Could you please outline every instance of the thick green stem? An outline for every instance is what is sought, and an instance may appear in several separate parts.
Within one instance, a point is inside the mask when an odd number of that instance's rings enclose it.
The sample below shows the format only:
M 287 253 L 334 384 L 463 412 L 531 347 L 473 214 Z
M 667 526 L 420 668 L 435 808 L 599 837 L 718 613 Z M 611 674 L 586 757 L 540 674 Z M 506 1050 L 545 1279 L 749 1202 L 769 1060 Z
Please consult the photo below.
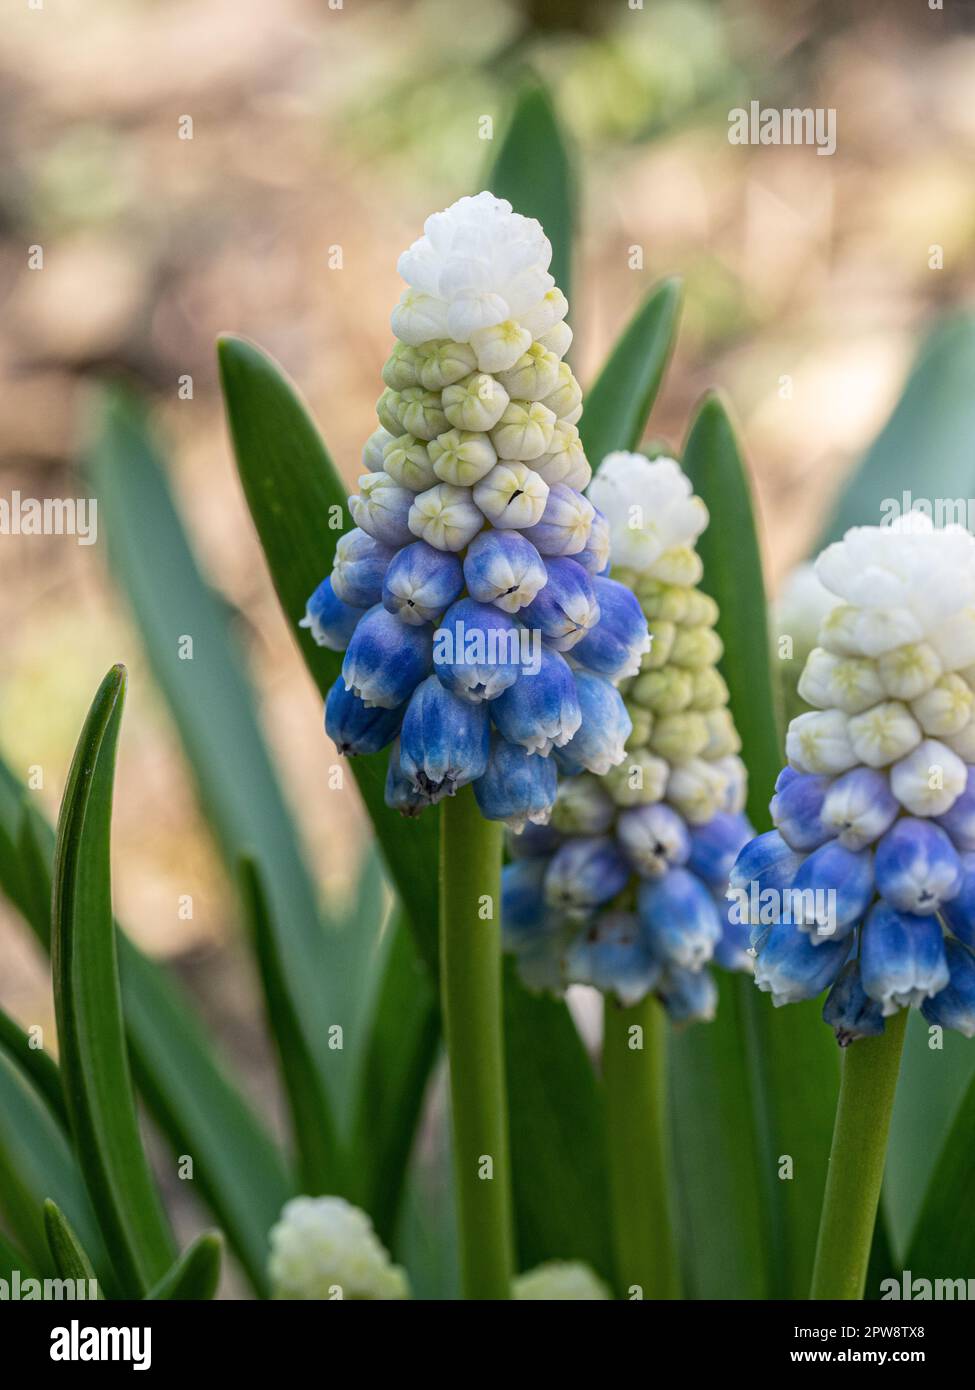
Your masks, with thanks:
M 621 1295 L 632 1298 L 631 1290 L 638 1285 L 644 1299 L 671 1299 L 679 1297 L 679 1278 L 668 1182 L 668 1139 L 666 1093 L 666 1016 L 657 1001 L 651 996 L 637 1005 L 623 1009 L 607 998 L 604 1014 L 603 1072 L 606 1092 L 610 1185 L 617 1282 Z
M 502 826 L 482 819 L 470 786 L 442 803 L 440 878 L 440 941 L 443 1030 L 449 1062 L 454 1160 L 463 1293 L 467 1299 L 509 1299 L 513 1246 L 501 1004 L 500 929 Z
M 863 1296 L 884 1169 L 889 1129 L 908 1013 L 905 1008 L 888 1019 L 883 1036 L 858 1040 L 849 1046 L 843 1057 L 841 1086 L 835 1122 L 810 1295 L 811 1299 L 860 1300 Z

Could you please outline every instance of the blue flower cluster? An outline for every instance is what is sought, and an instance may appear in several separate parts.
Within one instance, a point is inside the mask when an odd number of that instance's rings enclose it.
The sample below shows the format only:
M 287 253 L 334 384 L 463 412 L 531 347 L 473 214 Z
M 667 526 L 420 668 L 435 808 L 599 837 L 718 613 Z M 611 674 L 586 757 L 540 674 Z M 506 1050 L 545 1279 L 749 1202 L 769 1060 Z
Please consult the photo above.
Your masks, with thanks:
M 969 769 L 966 788 L 945 815 L 930 818 L 905 814 L 891 791 L 886 773 L 862 766 L 835 777 L 800 773 L 788 765 L 780 774 L 770 808 L 776 829 L 755 838 L 741 853 L 731 875 L 732 911 L 738 920 L 751 922 L 751 948 L 757 953 L 756 981 L 779 1005 L 811 998 L 829 988 L 823 1014 L 841 1045 L 883 1032 L 885 1017 L 904 1007 L 919 1007 L 929 1022 L 975 1036 L 975 769 Z
M 613 571 L 635 594 L 654 638 L 638 672 L 621 684 L 631 727 L 623 764 L 596 775 L 575 757 L 573 744 L 555 754 L 562 775 L 550 824 L 510 838 L 511 863 L 504 869 L 502 919 L 505 947 L 516 956 L 521 977 L 530 988 L 559 992 L 572 983 L 589 984 L 629 1006 L 654 992 L 676 1023 L 712 1018 L 718 993 L 708 965 L 751 972 L 747 926 L 730 918 L 725 895 L 731 866 L 753 831 L 743 812 L 745 778 L 737 735 L 727 707 L 728 691 L 715 665 L 721 654 L 716 604 L 697 589 L 702 564 L 690 544 L 708 517 L 676 462 L 617 453 L 605 459 L 590 490 L 608 505 L 613 551 L 632 562 Z M 641 507 L 647 523 L 635 536 L 631 520 L 634 506 Z
M 646 620 L 631 592 L 608 577 L 608 530 L 604 519 L 581 492 L 592 477 L 576 429 L 582 393 L 563 357 L 572 338 L 564 319 L 567 304 L 544 269 L 551 250 L 538 228 L 486 194 L 430 219 L 427 236 L 408 253 L 407 271 L 440 288 L 441 300 L 410 291 L 393 320 L 409 338 L 398 342 L 382 373 L 387 386 L 377 406 L 381 426 L 366 444 L 360 492 L 349 500 L 355 528 L 339 539 L 333 570 L 309 599 L 304 622 L 318 643 L 345 652 L 341 676 L 326 697 L 326 731 L 344 755 L 369 754 L 391 745 L 386 803 L 411 816 L 471 783 L 483 816 L 517 827 L 547 821 L 557 793 L 553 749 L 594 772 L 620 762 L 631 726 L 615 682 L 636 670 L 649 642 Z M 467 331 L 469 325 L 498 315 L 499 296 L 487 289 L 502 264 L 507 303 L 542 296 L 518 317 Z M 468 340 L 417 339 L 426 315 L 461 325 Z

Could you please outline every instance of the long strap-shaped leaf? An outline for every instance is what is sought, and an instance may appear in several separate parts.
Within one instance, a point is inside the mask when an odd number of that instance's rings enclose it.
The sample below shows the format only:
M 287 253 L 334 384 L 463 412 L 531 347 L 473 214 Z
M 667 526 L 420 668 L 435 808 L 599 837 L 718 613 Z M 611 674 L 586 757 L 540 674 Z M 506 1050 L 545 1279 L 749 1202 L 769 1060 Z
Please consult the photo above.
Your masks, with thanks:
M 209 1231 L 198 1236 L 163 1277 L 145 1297 L 151 1300 L 177 1300 L 208 1301 L 214 1298 L 220 1278 L 223 1252 L 223 1239 L 219 1232 Z
M 24 1073 L 47 1103 L 54 1117 L 67 1130 L 68 1122 L 61 1080 L 57 1065 L 43 1048 L 32 1046 L 31 1039 L 17 1023 L 0 1009 L 0 1047 Z
M 61 1063 L 69 1115 L 80 1166 L 125 1293 L 143 1294 L 168 1269 L 174 1254 L 171 1233 L 141 1144 L 130 1078 L 122 1018 L 111 894 L 110 841 L 115 756 L 125 692 L 125 669 L 117 666 L 107 675 L 97 693 L 77 745 L 61 807 L 55 855 L 52 960 Z
M 48 1198 L 43 1205 L 44 1224 L 50 1252 L 59 1276 L 63 1279 L 69 1279 L 79 1282 L 93 1281 L 97 1278 L 93 1265 L 67 1218 L 54 1201 Z
M 759 1135 L 764 1160 L 756 1179 L 773 1211 L 772 1249 L 777 1255 L 772 1292 L 785 1297 L 804 1297 L 811 1269 L 838 1085 L 837 1049 L 815 1002 L 774 1010 L 747 979 L 736 982 L 743 1017 L 737 1045 L 750 1056 L 753 1069 L 753 1107 L 749 1122 Z M 693 421 L 684 452 L 684 469 L 710 509 L 711 523 L 697 543 L 704 567 L 702 586 L 720 605 L 719 633 L 725 648 L 720 668 L 729 686 L 731 709 L 742 740 L 742 752 L 749 771 L 749 817 L 760 832 L 769 826 L 767 805 L 780 764 L 781 754 L 769 661 L 765 592 L 752 503 L 735 432 L 721 398 L 712 394 L 704 400 Z M 736 1144 L 741 1136 L 729 1132 L 728 1144 Z
M 934 1168 L 905 1264 L 914 1276 L 928 1278 L 971 1278 L 975 1273 L 975 1181 L 972 1176 L 975 1165 L 975 1080 L 961 1100 L 949 1134 Z
M 586 394 L 584 409 L 579 424 L 580 435 L 590 464 L 595 471 L 609 452 L 616 450 L 634 450 L 638 447 L 675 341 L 681 301 L 681 286 L 677 279 L 668 279 L 652 289 L 614 347 L 595 381 Z
M 228 1234 L 229 1241 L 257 1291 L 266 1292 L 267 1234 L 294 1188 L 279 1150 L 213 1052 L 201 1026 L 177 982 L 158 964 L 152 961 L 116 926 L 123 1006 L 135 1081 L 175 1154 L 192 1156 L 199 1191 Z M 20 910 L 42 946 L 49 949 L 51 880 L 54 835 L 8 767 L 0 760 L 0 889 Z M 25 890 L 24 879 L 32 881 L 34 892 Z

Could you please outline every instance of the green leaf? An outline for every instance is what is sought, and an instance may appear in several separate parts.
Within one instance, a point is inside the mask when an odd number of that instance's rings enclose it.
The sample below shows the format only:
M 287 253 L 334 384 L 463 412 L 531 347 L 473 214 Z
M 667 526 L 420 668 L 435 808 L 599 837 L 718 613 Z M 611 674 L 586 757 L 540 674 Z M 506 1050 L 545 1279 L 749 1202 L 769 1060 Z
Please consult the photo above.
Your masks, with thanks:
M 504 961 L 504 1018 L 510 1117 L 509 1137 L 515 1206 L 518 1218 L 517 1243 L 520 1268 L 526 1269 L 552 1258 L 583 1259 L 608 1281 L 613 1280 L 603 1101 L 588 1055 L 564 1003 L 548 996 L 528 994 L 520 984 L 512 957 Z
M 50 1252 L 59 1277 L 79 1282 L 98 1280 L 89 1258 L 65 1215 L 53 1200 L 47 1199 L 44 1203 L 43 1210 L 45 1229 Z
M 882 505 L 889 498 L 902 507 L 904 493 L 916 493 L 933 502 L 939 499 L 959 499 L 963 505 L 960 515 L 946 517 L 968 525 L 967 502 L 971 489 L 973 465 L 971 441 L 975 432 L 975 394 L 971 391 L 975 370 L 975 314 L 950 317 L 935 328 L 920 351 L 904 391 L 889 421 L 843 489 L 815 550 L 838 538 L 851 526 L 878 525 L 888 516 Z
M 26 1255 L 7 1239 L 4 1232 L 0 1229 L 0 1278 L 9 1282 L 19 1274 L 21 1280 L 38 1277 Z
M 146 1295 L 147 1300 L 194 1301 L 208 1301 L 214 1298 L 220 1279 L 223 1251 L 223 1238 L 219 1231 L 209 1231 L 198 1236 L 157 1284 Z
M 587 457 L 593 469 L 597 469 L 606 455 L 615 450 L 636 450 L 641 440 L 676 337 L 681 299 L 681 283 L 673 278 L 664 281 L 652 290 L 623 333 L 586 396 L 579 429 Z
M 331 977 L 316 890 L 298 849 L 299 838 L 285 803 L 258 722 L 253 696 L 230 632 L 226 606 L 202 578 L 180 522 L 141 402 L 121 389 L 104 392 L 87 461 L 109 538 L 109 556 L 135 613 L 153 671 L 167 701 L 221 849 L 233 874 L 242 855 L 253 854 L 261 865 L 273 907 L 283 973 L 327 1085 L 332 1074 L 348 1065 L 343 1051 L 328 1048 L 326 1031 L 317 1026 L 321 1016 L 343 1025 L 347 1006 L 339 982 Z M 185 637 L 192 637 L 192 657 L 186 658 Z
M 111 1251 L 113 1262 L 126 1293 L 141 1294 L 167 1270 L 172 1258 L 172 1241 L 161 1201 L 142 1148 L 131 1085 L 122 1019 L 111 895 L 110 843 L 114 766 L 125 688 L 125 668 L 115 667 L 107 674 L 93 702 L 75 752 L 61 806 L 55 854 L 52 965 L 62 1071 L 74 1141 L 85 1182 Z
M 256 861 L 244 858 L 240 866 L 242 899 L 254 946 L 261 979 L 268 1026 L 278 1054 L 280 1076 L 289 1102 L 293 1142 L 296 1150 L 301 1190 L 310 1196 L 344 1191 L 339 1143 L 313 1052 L 285 983 L 278 947 L 280 933 L 272 922 L 270 903 Z
M 5 1050 L 13 1062 L 20 1067 L 49 1106 L 52 1114 L 67 1131 L 68 1125 L 67 1115 L 60 1075 L 56 1064 L 44 1048 L 32 1046 L 30 1036 L 11 1018 L 0 1009 L 0 1049 Z
M 51 1197 L 68 1216 L 90 1254 L 104 1288 L 115 1289 L 114 1276 L 85 1187 L 64 1132 L 30 1082 L 5 1054 L 0 1052 L 0 1206 L 5 1224 L 41 1276 L 54 1273 L 43 1217 L 43 1203 Z
M 970 1278 L 975 1276 L 975 1184 L 972 1179 L 972 1166 L 975 1149 L 975 1079 L 962 1098 L 949 1133 L 933 1171 L 905 1264 L 915 1277 L 934 1278 Z
M 754 1073 L 752 1114 L 746 1118 L 758 1136 L 764 1158 L 757 1180 L 767 1187 L 773 1215 L 770 1243 L 775 1265 L 772 1293 L 780 1297 L 805 1297 L 810 1277 L 839 1081 L 837 1051 L 830 1030 L 822 1023 L 816 1001 L 776 1010 L 745 980 L 739 1027 L 739 1046 L 747 1050 Z M 701 587 L 721 606 L 717 629 L 725 648 L 720 668 L 729 688 L 731 710 L 742 740 L 742 754 L 749 772 L 748 815 L 758 832 L 769 828 L 768 802 L 782 761 L 769 662 L 765 592 L 754 516 L 742 458 L 726 407 L 717 395 L 708 395 L 697 411 L 685 446 L 683 467 L 710 510 L 711 523 L 697 543 L 705 571 Z M 777 1180 L 780 1155 L 792 1158 L 793 1180 Z M 754 1141 L 732 1132 L 728 1137 L 728 1146 Z
M 515 211 L 540 222 L 552 245 L 553 253 L 550 271 L 557 285 L 569 299 L 571 290 L 572 245 L 575 222 L 576 188 L 570 159 L 550 96 L 544 87 L 533 81 L 520 92 L 513 115 L 485 184 L 495 196 L 507 199 Z
M 353 1198 L 370 1212 L 377 1230 L 387 1246 L 394 1243 L 409 1158 L 430 1072 L 440 1047 L 439 1005 L 429 971 L 420 962 L 404 921 L 395 921 L 373 1012 L 372 1027 L 362 1053 L 361 1071 L 357 1082 L 353 1137 Z
M 136 1084 L 175 1153 L 192 1155 L 199 1191 L 226 1230 L 232 1246 L 257 1291 L 266 1294 L 267 1233 L 294 1189 L 279 1151 L 214 1054 L 180 987 L 164 968 L 150 960 L 117 928 L 117 939 L 124 1014 Z M 15 849 L 8 860 L 1 849 L 5 842 L 12 845 L 11 828 L 22 824 L 21 844 L 31 841 L 38 902 L 50 900 L 54 832 L 29 804 L 27 793 L 0 759 L 0 888 L 16 903 L 43 946 L 49 947 L 49 911 L 32 913 L 29 893 L 17 899 L 24 875 Z
M 318 432 L 292 384 L 272 360 L 252 344 L 226 337 L 219 344 L 220 366 L 228 414 L 242 484 L 281 604 L 322 697 L 339 674 L 341 657 L 315 645 L 298 626 L 308 596 L 330 569 L 338 532 L 330 525 L 335 515 L 344 516 L 345 491 Z M 591 1066 L 564 1005 L 532 997 L 510 973 L 506 990 L 510 1134 L 533 1135 L 540 1146 L 532 1162 L 547 1165 L 548 1183 L 529 1181 L 514 1192 L 518 1219 L 544 1257 L 584 1255 L 589 1226 L 579 1211 L 562 1205 L 554 1170 L 562 1167 L 593 1178 L 586 1200 L 597 1212 L 605 1198 L 605 1172 Z M 383 801 L 386 755 L 352 758 L 352 767 L 401 902 L 405 905 L 420 955 L 435 976 L 437 968 L 437 817 L 425 816 L 410 823 L 389 810 Z M 552 1059 L 559 1054 L 560 1094 L 572 1097 L 584 1121 L 567 1144 L 559 1116 L 552 1108 L 536 1112 L 538 1099 L 552 1083 Z M 419 1092 L 422 1079 L 414 1067 L 412 1084 Z M 511 1039 L 532 1039 L 527 1048 Z M 418 1023 L 415 1035 L 421 1040 L 425 1029 Z M 416 1094 L 409 1103 L 417 1110 L 420 1101 Z
M 341 655 L 316 645 L 307 630 L 298 629 L 308 597 L 331 569 L 336 542 L 343 531 L 335 527 L 336 518 L 348 526 L 345 489 L 320 436 L 296 390 L 278 366 L 256 346 L 230 336 L 219 342 L 219 361 L 229 423 L 242 485 L 287 622 L 323 698 L 340 673 Z M 371 818 L 392 878 L 409 908 L 416 937 L 427 963 L 436 968 L 437 934 L 435 880 L 437 845 L 435 816 L 408 822 L 384 805 L 387 754 L 353 758 L 349 763 Z

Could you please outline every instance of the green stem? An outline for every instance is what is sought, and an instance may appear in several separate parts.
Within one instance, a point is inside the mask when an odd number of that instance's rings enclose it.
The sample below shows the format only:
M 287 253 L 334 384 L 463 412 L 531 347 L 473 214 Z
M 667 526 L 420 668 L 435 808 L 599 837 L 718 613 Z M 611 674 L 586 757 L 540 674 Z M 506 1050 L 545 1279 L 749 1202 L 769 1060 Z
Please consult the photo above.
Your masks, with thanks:
M 501 1004 L 500 929 L 502 826 L 482 819 L 470 786 L 442 803 L 440 877 L 440 937 L 443 1032 L 449 1061 L 454 1164 L 457 1198 L 462 1287 L 467 1299 L 509 1299 L 512 1274 L 512 1227 Z
M 668 1182 L 668 1134 L 666 1110 L 666 1016 L 657 1001 L 651 996 L 631 1008 L 622 1008 L 607 998 L 604 1013 L 603 1072 L 606 1093 L 610 1189 L 618 1290 L 625 1296 L 638 1285 L 644 1299 L 673 1299 L 679 1297 L 679 1279 Z
M 905 1008 L 886 1020 L 885 1032 L 880 1037 L 861 1039 L 849 1046 L 843 1057 L 841 1086 L 835 1122 L 810 1297 L 814 1299 L 860 1300 L 863 1296 L 883 1175 L 889 1129 L 908 1013 Z

